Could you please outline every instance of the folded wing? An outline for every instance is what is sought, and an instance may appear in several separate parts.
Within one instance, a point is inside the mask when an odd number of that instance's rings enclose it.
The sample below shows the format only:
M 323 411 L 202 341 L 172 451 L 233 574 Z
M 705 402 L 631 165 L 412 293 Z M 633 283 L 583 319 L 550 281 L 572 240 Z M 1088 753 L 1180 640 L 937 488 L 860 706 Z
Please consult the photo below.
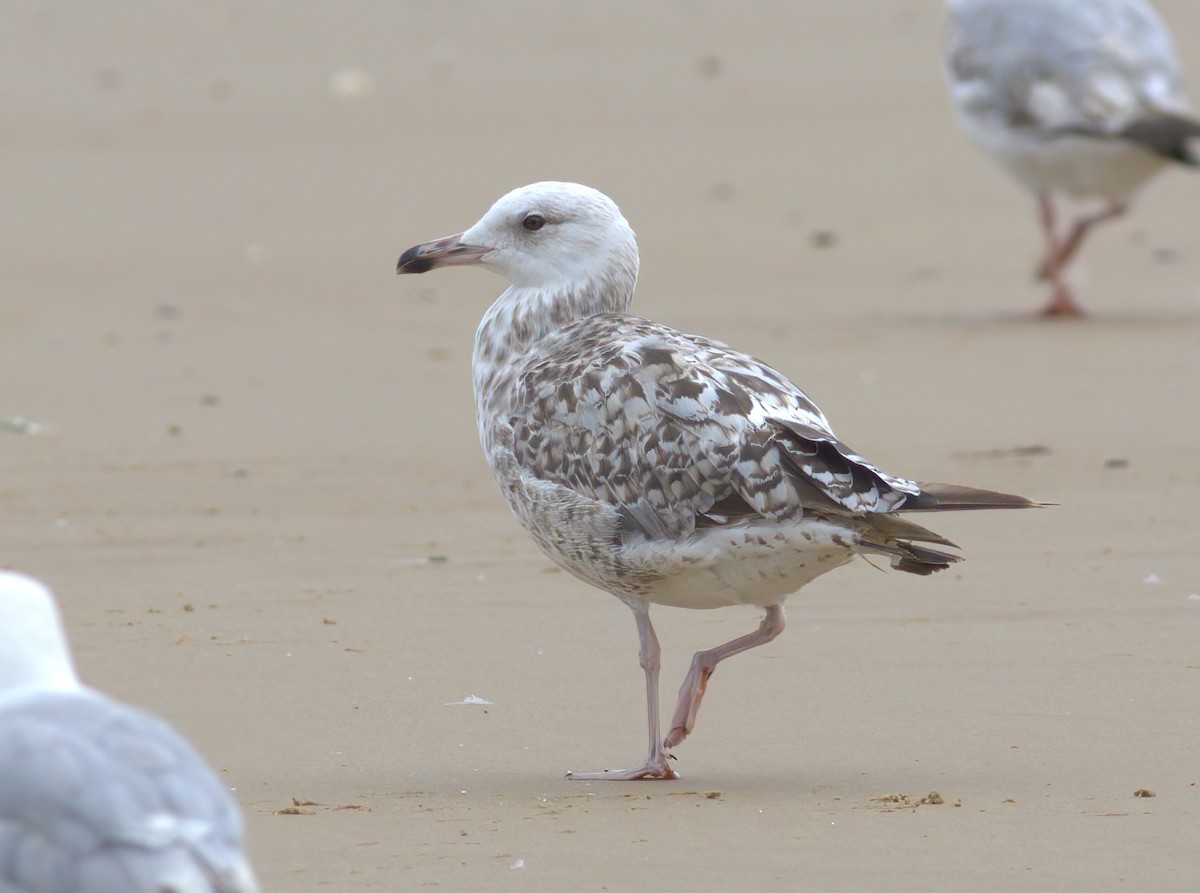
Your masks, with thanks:
M 757 517 L 778 521 L 798 520 L 806 515 L 862 517 L 936 505 L 915 482 L 887 475 L 838 441 L 823 414 L 800 389 L 767 365 L 716 342 L 685 335 L 644 320 L 602 315 L 565 329 L 560 338 L 520 380 L 516 414 L 511 419 L 514 457 L 526 472 L 618 508 L 627 522 L 627 534 L 678 540 L 701 528 Z M 936 543 L 945 540 L 897 518 L 892 528 Z

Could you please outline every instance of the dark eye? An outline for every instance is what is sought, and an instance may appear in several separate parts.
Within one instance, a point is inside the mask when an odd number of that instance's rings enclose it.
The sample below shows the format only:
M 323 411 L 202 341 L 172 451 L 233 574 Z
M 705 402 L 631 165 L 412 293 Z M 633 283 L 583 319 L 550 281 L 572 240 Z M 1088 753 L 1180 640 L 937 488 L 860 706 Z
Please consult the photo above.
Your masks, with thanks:
M 546 221 L 542 215 L 537 213 L 531 213 L 526 215 L 522 222 L 523 228 L 528 231 L 535 231 L 539 230 L 545 225 Z

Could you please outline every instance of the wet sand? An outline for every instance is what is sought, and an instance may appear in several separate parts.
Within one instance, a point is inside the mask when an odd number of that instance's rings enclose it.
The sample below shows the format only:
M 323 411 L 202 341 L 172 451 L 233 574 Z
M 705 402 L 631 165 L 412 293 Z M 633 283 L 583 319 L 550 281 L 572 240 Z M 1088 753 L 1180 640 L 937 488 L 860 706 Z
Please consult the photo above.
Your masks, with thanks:
M 1031 201 L 956 131 L 938 66 L 940 5 L 929 2 L 732 6 L 706 3 L 576 5 L 543 14 L 536 3 L 359 3 L 348 16 L 276 2 L 183 8 L 133 0 L 113 8 L 18 3 L 0 40 L 3 179 L 0 420 L 31 419 L 36 432 L 0 431 L 0 564 L 38 575 L 58 592 L 84 679 L 171 719 L 222 772 L 246 810 L 250 848 L 266 890 L 360 889 L 535 890 L 1180 890 L 1195 887 L 1200 816 L 1200 568 L 1195 501 L 1200 484 L 1196 383 L 1200 378 L 1200 178 L 1171 170 L 1146 189 L 1132 217 L 1097 234 L 1078 277 L 1092 320 L 1047 324 L 1029 315 L 1043 299 L 1030 275 L 1039 242 Z M 471 334 L 501 281 L 468 270 L 396 279 L 394 260 L 411 243 L 463 229 L 507 188 L 550 177 L 588 182 L 614 196 L 637 231 L 643 257 L 637 312 L 748 349 L 794 378 L 823 406 L 844 440 L 894 474 L 1004 489 L 1060 504 L 1051 510 L 938 517 L 936 529 L 962 544 L 969 561 L 931 579 L 879 572 L 862 562 L 821 579 L 789 602 L 789 628 L 777 642 L 721 665 L 672 783 L 582 785 L 562 773 L 629 764 L 643 755 L 643 692 L 632 619 L 620 603 L 551 568 L 503 507 L 475 440 L 469 372 Z M 754 628 L 755 612 L 656 610 L 669 701 L 692 653 Z M 1162 1 L 1200 93 L 1200 10 Z

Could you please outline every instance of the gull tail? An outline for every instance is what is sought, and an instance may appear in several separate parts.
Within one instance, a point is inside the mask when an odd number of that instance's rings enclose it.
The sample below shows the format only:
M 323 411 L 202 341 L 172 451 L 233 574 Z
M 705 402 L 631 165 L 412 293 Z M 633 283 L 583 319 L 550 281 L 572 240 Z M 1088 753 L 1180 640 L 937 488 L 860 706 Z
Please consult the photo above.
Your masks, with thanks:
M 893 554 L 891 564 L 894 569 L 919 575 L 928 575 L 947 568 L 953 563 L 961 561 L 962 557 L 906 542 L 893 543 L 898 549 L 899 554 Z
M 859 529 L 860 538 L 857 545 L 865 551 L 888 556 L 894 569 L 919 575 L 928 575 L 947 568 L 952 564 L 962 560 L 960 556 L 919 545 L 909 541 L 893 539 L 888 536 L 889 531 L 881 529 L 873 520 Z M 945 543 L 953 547 L 952 543 L 939 537 L 936 541 Z

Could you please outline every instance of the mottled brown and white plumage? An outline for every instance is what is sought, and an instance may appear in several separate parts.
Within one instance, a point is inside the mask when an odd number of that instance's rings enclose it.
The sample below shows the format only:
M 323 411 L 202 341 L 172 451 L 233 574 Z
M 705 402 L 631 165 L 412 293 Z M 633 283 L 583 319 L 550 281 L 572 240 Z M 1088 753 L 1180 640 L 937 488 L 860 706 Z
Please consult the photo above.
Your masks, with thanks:
M 666 751 L 689 734 L 708 678 L 719 660 L 772 639 L 782 630 L 784 598 L 814 578 L 860 554 L 886 555 L 899 570 L 928 575 L 959 558 L 923 544 L 954 545 L 896 513 L 906 511 L 1029 506 L 1026 499 L 967 488 L 921 484 L 886 474 L 840 443 L 818 407 L 794 384 L 764 363 L 719 343 L 628 314 L 639 266 L 634 234 L 614 203 L 598 191 L 577 184 L 546 182 L 520 188 L 503 197 L 469 231 L 412 247 L 399 259 L 398 272 L 424 272 L 436 266 L 477 263 L 502 274 L 512 283 L 486 313 L 476 335 L 473 365 L 479 431 L 485 454 L 512 511 L 551 558 L 572 574 L 621 598 L 636 614 L 646 675 L 650 745 L 646 763 L 636 769 L 579 775 L 575 778 L 676 778 Z M 650 603 L 696 608 L 749 604 L 767 608 L 759 630 L 694 657 L 666 738 L 658 734 L 658 644 L 648 616 Z
M 1081 311 L 1064 278 L 1066 267 L 1092 227 L 1126 212 L 1133 195 L 1147 180 L 1171 162 L 1200 165 L 1200 124 L 1190 112 L 1169 32 L 1152 7 L 1143 0 L 947 0 L 945 63 L 953 104 L 963 130 L 1037 196 L 1046 249 L 1037 274 L 1053 286 L 1046 315 L 1080 315 Z M 1078 219 L 1065 234 L 1056 232 L 1055 194 L 1102 201 L 1100 211 Z

